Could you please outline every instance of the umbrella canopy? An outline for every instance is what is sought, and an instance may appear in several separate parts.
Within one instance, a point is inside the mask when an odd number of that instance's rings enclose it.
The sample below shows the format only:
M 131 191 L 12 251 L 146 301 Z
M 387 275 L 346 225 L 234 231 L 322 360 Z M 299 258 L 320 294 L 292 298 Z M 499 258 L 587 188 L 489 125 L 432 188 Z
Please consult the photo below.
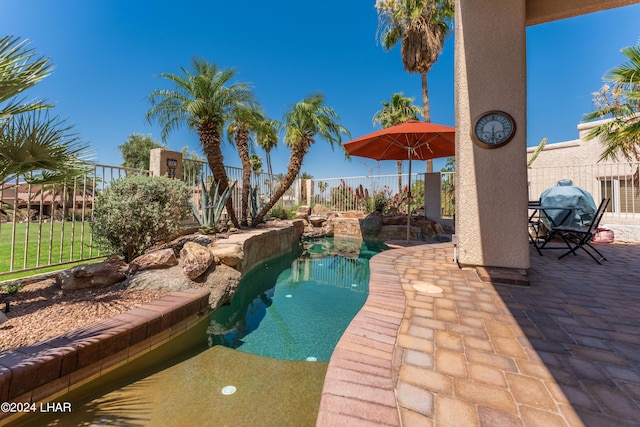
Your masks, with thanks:
M 417 121 L 407 121 L 407 122 L 380 130 L 353 140 L 344 144 L 344 148 L 350 155 L 369 158 L 377 160 L 409 160 L 409 188 L 407 225 L 407 242 L 410 238 L 411 160 L 427 160 L 455 155 L 455 129 L 449 126 Z
M 427 160 L 455 155 L 455 129 L 451 127 L 442 125 L 417 121 L 409 121 L 404 123 L 383 129 L 345 143 L 344 147 L 350 155 L 364 157 L 379 160 Z

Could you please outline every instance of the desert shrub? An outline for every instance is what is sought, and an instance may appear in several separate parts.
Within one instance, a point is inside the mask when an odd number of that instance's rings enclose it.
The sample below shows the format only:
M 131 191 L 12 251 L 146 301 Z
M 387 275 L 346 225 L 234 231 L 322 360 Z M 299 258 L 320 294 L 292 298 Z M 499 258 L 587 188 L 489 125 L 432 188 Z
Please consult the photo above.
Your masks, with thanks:
M 276 206 L 271 209 L 269 216 L 284 220 L 290 219 L 294 218 L 295 214 L 294 212 L 286 208 L 280 206 Z
M 191 190 L 184 182 L 164 177 L 151 177 L 143 175 L 132 175 L 122 179 L 113 181 L 109 187 L 98 195 L 93 213 L 92 232 L 94 239 L 108 251 L 129 261 L 142 254 L 149 248 L 161 241 L 165 241 L 180 230 L 182 221 L 191 213 L 190 204 Z
M 356 202 L 357 200 L 356 195 L 352 187 L 346 185 L 345 181 L 341 179 L 339 186 L 331 188 L 330 191 L 331 202 L 334 207 L 339 210 L 352 210 L 356 208 Z

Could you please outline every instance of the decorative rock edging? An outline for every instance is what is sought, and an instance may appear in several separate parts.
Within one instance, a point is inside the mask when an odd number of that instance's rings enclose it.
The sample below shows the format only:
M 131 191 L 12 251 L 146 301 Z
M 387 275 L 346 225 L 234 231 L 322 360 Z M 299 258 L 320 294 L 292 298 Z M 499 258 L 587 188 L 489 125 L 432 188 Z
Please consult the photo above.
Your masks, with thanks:
M 208 309 L 209 290 L 190 289 L 179 292 L 173 292 L 160 299 L 86 327 L 75 330 L 43 342 L 0 354 L 0 402 L 36 403 L 65 394 L 145 354 L 185 331 L 200 319 Z M 0 420 L 17 417 L 21 415 L 1 412 Z

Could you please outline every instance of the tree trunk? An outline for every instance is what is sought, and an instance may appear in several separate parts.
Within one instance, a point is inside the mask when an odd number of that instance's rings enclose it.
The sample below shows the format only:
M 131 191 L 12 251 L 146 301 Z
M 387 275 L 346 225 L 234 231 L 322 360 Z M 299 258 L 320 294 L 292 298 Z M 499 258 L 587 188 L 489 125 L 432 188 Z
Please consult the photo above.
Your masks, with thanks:
M 398 192 L 401 192 L 402 190 L 402 160 L 397 160 L 398 180 Z
M 304 158 L 308 151 L 313 141 L 302 140 L 299 144 L 293 145 L 288 166 L 287 173 L 282 180 L 274 195 L 263 208 L 253 222 L 251 226 L 255 226 L 263 221 L 267 213 L 271 210 L 284 194 L 291 186 L 300 172 Z
M 211 168 L 213 175 L 215 181 L 219 183 L 218 191 L 220 195 L 229 187 L 229 181 L 224 167 L 223 158 L 220 146 L 220 133 L 216 124 L 211 122 L 200 125 L 198 129 L 203 151 Z M 234 226 L 239 229 L 239 224 L 235 214 L 233 203 L 233 197 L 229 197 L 226 204 L 227 213 Z
M 271 198 L 273 190 L 272 191 L 273 185 L 272 186 L 273 175 L 271 162 L 270 155 L 270 149 L 266 149 L 268 150 L 265 150 L 265 156 L 267 167 L 268 176 L 269 182 L 269 197 Z
M 251 166 L 250 162 L 248 142 L 249 136 L 248 130 L 240 128 L 236 134 L 236 143 L 238 152 L 242 165 L 242 184 L 240 226 L 248 226 L 247 214 L 248 210 L 248 202 L 250 190 Z
M 421 72 L 422 91 L 423 109 L 424 122 L 430 123 L 430 109 L 428 93 L 428 89 L 427 72 Z M 426 172 L 429 173 L 433 172 L 433 162 L 430 158 L 426 163 Z

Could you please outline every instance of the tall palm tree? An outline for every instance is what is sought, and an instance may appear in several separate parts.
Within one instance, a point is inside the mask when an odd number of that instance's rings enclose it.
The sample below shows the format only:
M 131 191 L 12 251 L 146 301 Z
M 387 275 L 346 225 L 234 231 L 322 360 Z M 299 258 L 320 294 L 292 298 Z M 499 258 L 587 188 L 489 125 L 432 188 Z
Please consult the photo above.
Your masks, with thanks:
M 278 134 L 281 127 L 281 123 L 273 119 L 266 118 L 260 122 L 256 134 L 256 142 L 265 152 L 265 158 L 267 169 L 269 184 L 269 196 L 271 197 L 272 193 L 273 173 L 270 155 L 271 150 L 277 146 L 278 142 Z
M 220 195 L 229 187 L 229 180 L 224 167 L 221 142 L 223 128 L 234 108 L 238 105 L 252 101 L 254 97 L 246 83 L 230 83 L 235 74 L 233 70 L 221 68 L 204 60 L 194 59 L 192 65 L 193 73 L 182 67 L 182 74 L 163 73 L 159 75 L 175 85 L 175 89 L 163 89 L 154 91 L 148 96 L 152 107 L 147 113 L 148 122 L 157 121 L 162 127 L 161 137 L 165 142 L 169 133 L 183 126 L 197 132 L 204 152 L 212 171 L 214 180 L 218 182 Z M 228 215 L 235 227 L 240 227 L 233 207 L 233 202 L 230 197 L 226 205 Z
M 404 68 L 411 73 L 420 73 L 422 85 L 423 114 L 425 122 L 431 122 L 430 113 L 427 74 L 437 59 L 442 50 L 446 36 L 450 31 L 455 8 L 455 0 L 376 0 L 376 6 L 379 16 L 378 36 L 384 49 L 388 51 L 401 41 L 401 55 Z M 432 160 L 427 160 L 427 172 L 433 172 Z
M 605 75 L 604 80 L 612 84 L 603 86 L 600 92 L 595 93 L 594 101 L 599 109 L 586 115 L 585 121 L 609 118 L 612 119 L 592 129 L 587 136 L 588 140 L 599 137 L 606 146 L 599 160 L 611 159 L 616 161 L 620 153 L 626 160 L 640 160 L 640 40 L 636 46 L 626 47 L 620 51 L 630 60 L 612 69 Z
M 248 203 L 250 191 L 252 169 L 250 155 L 250 134 L 256 131 L 258 127 L 264 119 L 262 114 L 258 107 L 254 104 L 242 104 L 236 106 L 231 113 L 231 119 L 227 126 L 227 132 L 229 141 L 234 142 L 241 160 L 242 168 L 241 210 L 241 215 L 240 226 L 248 226 L 247 212 L 249 207 Z
M 284 140 L 291 151 L 287 172 L 275 193 L 254 220 L 254 225 L 261 223 L 264 217 L 291 186 L 300 172 L 304 158 L 317 137 L 327 140 L 333 146 L 336 142 L 341 146 L 341 133 L 350 137 L 348 130 L 338 123 L 339 118 L 335 111 L 324 104 L 324 96 L 320 94 L 315 94 L 306 97 L 301 101 L 295 104 L 285 115 L 283 120 L 285 133 Z
M 422 115 L 421 109 L 417 106 L 413 104 L 414 98 L 404 97 L 403 93 L 395 93 L 391 95 L 391 100 L 382 102 L 383 108 L 374 114 L 373 121 L 374 124 L 380 124 L 384 128 L 400 124 L 410 120 L 418 120 L 418 116 Z M 402 191 L 402 160 L 397 160 L 398 176 L 398 191 Z

